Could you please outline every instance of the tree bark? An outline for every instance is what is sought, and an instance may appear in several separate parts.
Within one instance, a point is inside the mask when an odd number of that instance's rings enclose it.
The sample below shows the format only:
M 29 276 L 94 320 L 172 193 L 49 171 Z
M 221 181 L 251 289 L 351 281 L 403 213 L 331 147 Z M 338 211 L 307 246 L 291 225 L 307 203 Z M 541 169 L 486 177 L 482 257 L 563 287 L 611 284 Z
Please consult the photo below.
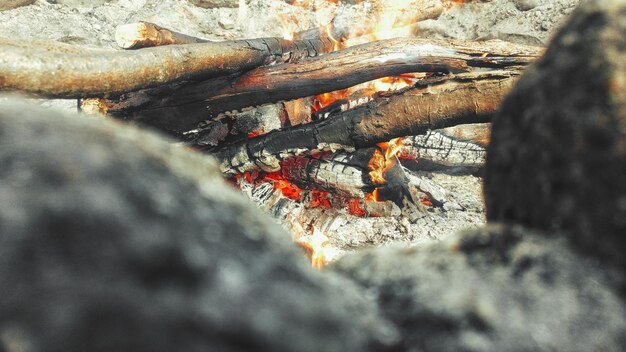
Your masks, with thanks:
M 354 149 L 366 147 L 398 137 L 420 135 L 429 130 L 469 123 L 488 122 L 506 94 L 512 87 L 519 73 L 518 71 L 494 71 L 490 72 L 461 74 L 449 77 L 439 77 L 424 80 L 419 86 L 401 91 L 384 94 L 369 103 L 335 115 L 329 118 L 247 139 L 225 147 L 213 153 L 219 159 L 222 172 L 226 174 L 236 174 L 260 168 L 266 171 L 276 171 L 280 169 L 280 161 L 292 156 L 324 150 Z
M 195 128 L 198 123 L 224 112 L 275 102 L 300 98 L 352 87 L 357 84 L 384 77 L 413 72 L 435 72 L 456 73 L 480 70 L 484 68 L 499 68 L 528 65 L 540 55 L 542 48 L 512 44 L 500 41 L 474 42 L 453 40 L 449 41 L 412 38 L 395 38 L 361 45 L 314 58 L 306 59 L 286 64 L 260 67 L 240 76 L 226 76 L 187 85 L 167 87 L 127 94 L 119 100 L 105 103 L 105 109 L 108 114 L 122 119 L 135 121 L 177 134 Z
M 20 91 L 42 97 L 61 98 L 109 97 L 132 91 L 153 87 L 184 80 L 197 80 L 232 74 L 240 74 L 257 67 L 278 62 L 285 62 L 315 55 L 333 50 L 333 44 L 327 37 L 318 40 L 292 41 L 276 38 L 262 38 L 246 40 L 178 45 L 170 45 L 131 51 L 113 51 L 37 41 L 27 42 L 5 39 L 0 39 L 0 90 Z

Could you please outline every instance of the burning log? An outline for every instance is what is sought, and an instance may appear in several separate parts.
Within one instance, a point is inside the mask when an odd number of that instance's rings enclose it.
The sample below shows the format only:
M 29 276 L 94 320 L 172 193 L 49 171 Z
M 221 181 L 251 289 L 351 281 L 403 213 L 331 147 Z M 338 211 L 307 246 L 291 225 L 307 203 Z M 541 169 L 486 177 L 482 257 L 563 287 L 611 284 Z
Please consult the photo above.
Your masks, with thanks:
M 385 157 L 382 151 L 376 147 L 359 149 L 355 152 L 340 152 L 315 158 L 310 156 L 301 156 L 286 160 L 281 165 L 281 176 L 301 186 L 309 187 L 314 186 L 322 190 L 332 192 L 333 194 L 360 199 L 365 198 L 366 194 L 371 192 L 379 185 L 380 177 L 376 177 L 376 172 L 381 173 L 385 166 Z
M 16 90 L 44 97 L 59 98 L 74 98 L 116 96 L 123 93 L 167 84 L 184 80 L 197 80 L 232 74 L 239 74 L 260 66 L 278 62 L 286 62 L 316 55 L 333 50 L 334 45 L 327 37 L 318 40 L 292 41 L 277 38 L 262 38 L 258 39 L 178 45 L 169 45 L 130 51 L 114 51 L 38 41 L 26 42 L 0 38 L 0 90 Z
M 347 88 L 375 79 L 412 72 L 429 72 L 456 73 L 474 71 L 487 67 L 495 69 L 524 66 L 535 60 L 541 52 L 541 48 L 512 44 L 500 41 L 474 42 L 454 40 L 447 41 L 412 38 L 397 38 L 360 45 L 321 56 L 285 64 L 260 67 L 240 76 L 225 76 L 181 86 L 142 91 L 125 95 L 119 100 L 106 103 L 104 109 L 109 115 L 146 124 L 171 132 L 180 133 L 194 128 L 200 122 L 220 113 L 263 104 L 306 97 Z
M 469 123 L 488 122 L 505 95 L 513 86 L 520 72 L 514 71 L 492 71 L 481 73 L 470 73 L 425 79 L 416 86 L 400 91 L 384 94 L 370 102 L 356 108 L 338 114 L 329 118 L 247 139 L 215 151 L 214 155 L 220 160 L 222 172 L 232 175 L 249 171 L 259 168 L 266 171 L 276 171 L 280 169 L 280 161 L 293 156 L 324 150 L 350 150 L 367 147 L 399 137 L 423 134 L 429 130 Z
M 176 32 L 149 22 L 142 21 L 123 25 L 117 27 L 115 35 L 116 42 L 120 48 L 127 49 L 137 49 L 147 47 L 151 47 L 176 44 L 182 44 L 205 43 L 210 41 Z

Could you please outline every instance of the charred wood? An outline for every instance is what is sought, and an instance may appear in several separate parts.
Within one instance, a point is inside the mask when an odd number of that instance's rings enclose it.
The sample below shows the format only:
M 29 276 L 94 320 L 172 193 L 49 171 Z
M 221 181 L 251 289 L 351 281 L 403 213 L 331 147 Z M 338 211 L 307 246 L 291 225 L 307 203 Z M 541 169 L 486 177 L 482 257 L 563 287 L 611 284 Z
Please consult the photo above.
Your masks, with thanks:
M 424 160 L 450 167 L 457 166 L 483 166 L 485 161 L 486 153 L 485 147 L 474 142 L 460 139 L 449 136 L 440 130 L 429 131 L 425 134 L 421 135 L 403 138 L 402 145 L 399 149 L 398 156 L 403 159 L 413 159 L 418 161 L 418 163 Z
M 470 123 L 488 122 L 505 95 L 512 87 L 519 72 L 513 71 L 494 71 L 485 73 L 471 73 L 426 79 L 414 87 L 400 91 L 384 94 L 370 102 L 354 109 L 343 112 L 329 118 L 247 139 L 213 152 L 220 162 L 222 172 L 232 175 L 260 168 L 266 171 L 276 171 L 280 169 L 280 161 L 293 156 L 324 150 L 350 150 L 367 147 L 399 137 L 423 134 L 429 130 Z
M 309 156 L 298 156 L 281 163 L 281 176 L 304 188 L 314 187 L 341 196 L 361 199 L 365 198 L 366 194 L 372 192 L 379 184 L 380 177 L 375 176 L 376 171 L 381 173 L 385 166 L 385 158 L 383 152 L 377 147 L 359 149 L 354 152 L 339 152 L 317 158 Z
M 227 111 L 238 110 L 245 107 L 301 98 L 338 90 L 383 77 L 415 72 L 459 73 L 479 70 L 486 67 L 494 69 L 524 66 L 535 60 L 541 52 L 541 48 L 512 44 L 500 41 L 474 42 L 454 40 L 429 40 L 414 38 L 395 38 L 361 45 L 317 57 L 284 64 L 260 67 L 240 76 L 225 76 L 181 86 L 164 87 L 154 90 L 146 90 L 122 96 L 119 100 L 110 102 L 106 108 L 107 113 L 113 116 L 146 124 L 171 132 L 180 133 L 194 128 L 197 123 Z

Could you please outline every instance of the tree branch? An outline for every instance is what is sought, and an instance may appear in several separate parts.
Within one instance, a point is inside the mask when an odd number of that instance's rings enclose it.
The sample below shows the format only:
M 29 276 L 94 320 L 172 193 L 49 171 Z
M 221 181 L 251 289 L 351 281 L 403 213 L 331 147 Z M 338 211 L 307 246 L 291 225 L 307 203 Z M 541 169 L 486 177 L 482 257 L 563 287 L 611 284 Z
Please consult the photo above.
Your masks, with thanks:
M 197 80 L 232 74 L 240 74 L 257 67 L 278 62 L 285 62 L 315 55 L 333 50 L 333 43 L 327 37 L 318 40 L 292 41 L 276 38 L 262 38 L 258 39 L 163 46 L 131 51 L 113 51 L 37 41 L 27 42 L 5 39 L 0 39 L 0 90 L 14 90 L 50 98 L 73 98 L 115 96 L 123 93 L 162 85 L 183 80 Z

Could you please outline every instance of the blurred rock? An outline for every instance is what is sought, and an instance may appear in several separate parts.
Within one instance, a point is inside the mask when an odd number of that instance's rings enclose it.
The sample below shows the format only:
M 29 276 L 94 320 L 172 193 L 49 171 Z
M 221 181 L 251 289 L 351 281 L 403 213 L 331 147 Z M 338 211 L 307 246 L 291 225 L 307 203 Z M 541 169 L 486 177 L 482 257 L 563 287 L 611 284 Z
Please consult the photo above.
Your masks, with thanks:
M 67 116 L 27 105 L 7 102 L 0 104 L 0 276 L 0 340 L 12 351 L 46 352 L 123 351 L 379 351 L 394 340 L 394 332 L 379 315 L 375 304 L 353 285 L 331 273 L 322 274 L 312 269 L 283 231 L 224 183 L 213 162 L 150 134 L 103 119 L 86 116 Z
M 494 119 L 486 169 L 485 196 L 489 220 L 517 223 L 544 230 L 561 229 L 567 231 L 570 239 L 582 252 L 594 254 L 601 260 L 616 263 L 623 269 L 626 265 L 626 102 L 626 11 L 626 0 L 598 0 L 585 3 L 553 41 L 544 57 L 525 74 L 518 85 L 505 101 L 499 114 Z
M 626 343 L 626 310 L 619 294 L 613 290 L 604 272 L 595 261 L 580 257 L 563 238 L 554 238 L 522 228 L 492 225 L 484 229 L 462 234 L 444 243 L 412 248 L 396 246 L 346 255 L 332 268 L 359 283 L 365 291 L 376 298 L 385 317 L 397 325 L 403 343 L 397 351 L 622 351 Z

